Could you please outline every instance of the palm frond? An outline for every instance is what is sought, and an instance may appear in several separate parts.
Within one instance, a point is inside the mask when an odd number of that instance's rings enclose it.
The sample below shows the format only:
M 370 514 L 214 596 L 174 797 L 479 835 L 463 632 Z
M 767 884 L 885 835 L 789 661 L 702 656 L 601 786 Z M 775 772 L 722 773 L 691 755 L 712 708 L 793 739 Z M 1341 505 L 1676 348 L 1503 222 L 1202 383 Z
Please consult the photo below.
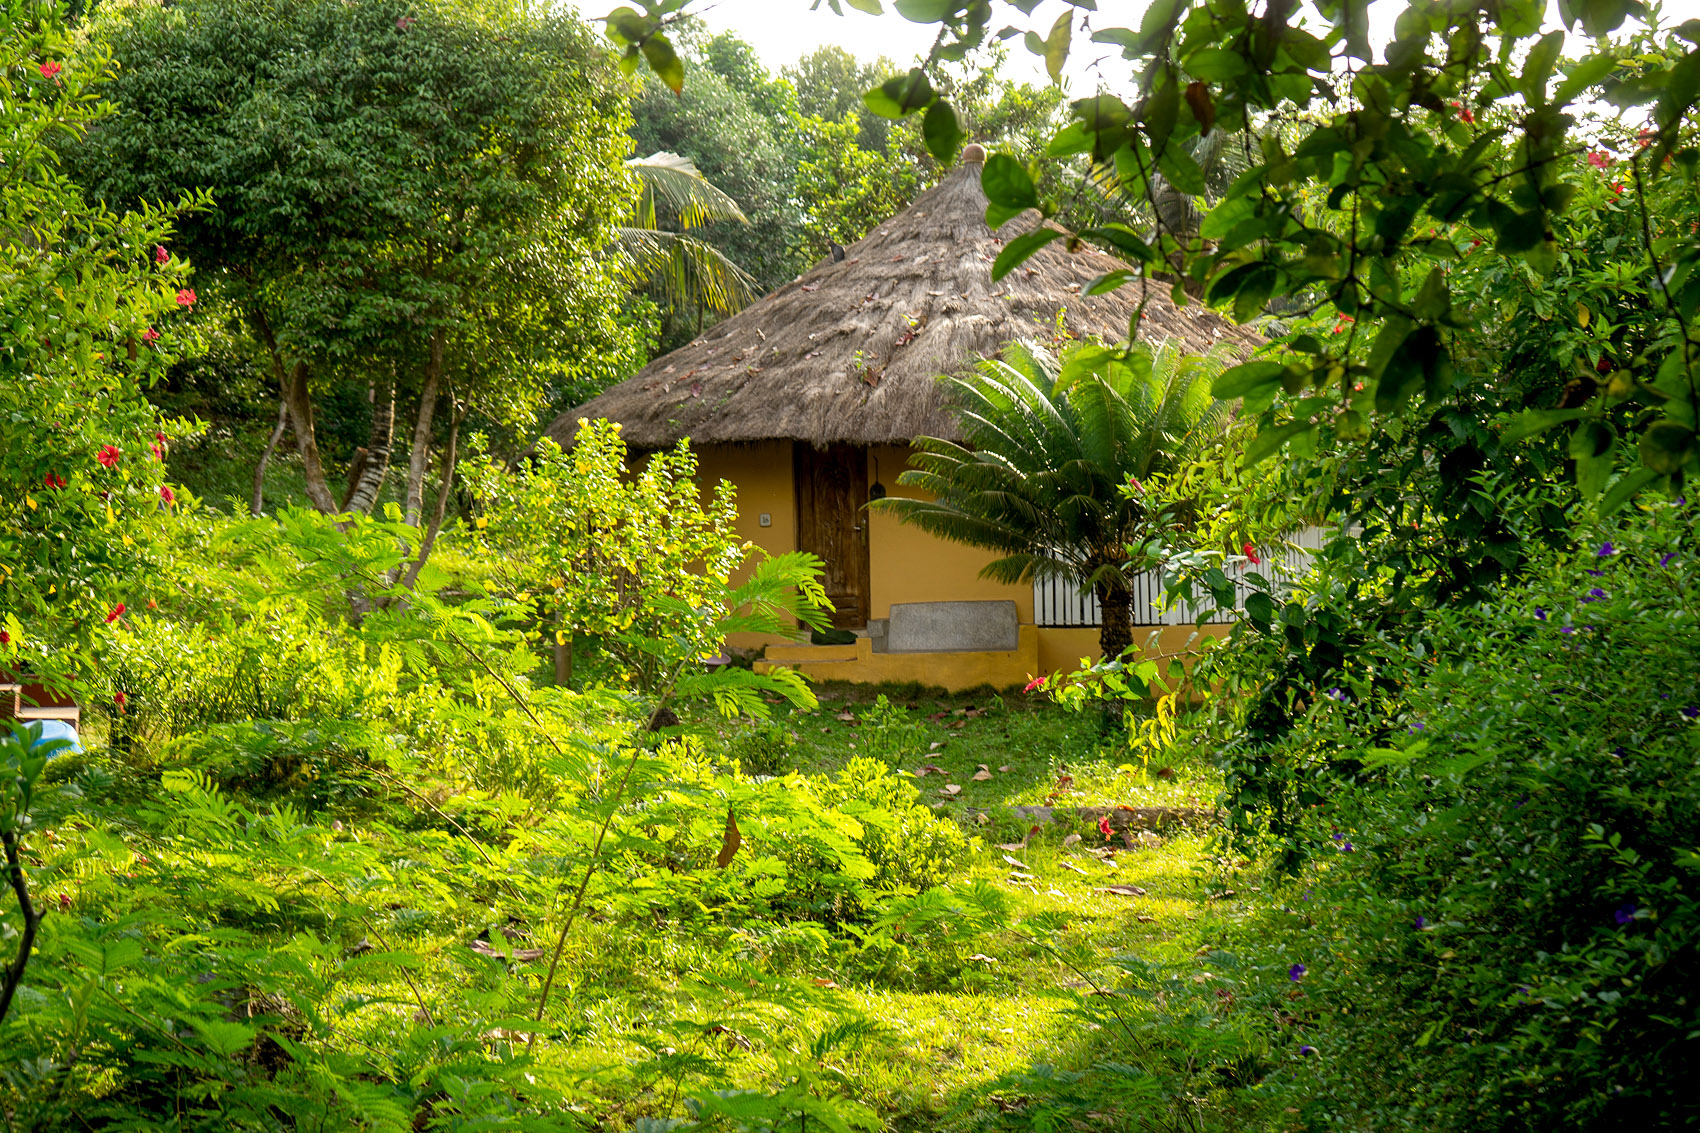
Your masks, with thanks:
M 756 281 L 711 244 L 688 235 L 645 228 L 619 228 L 617 240 L 622 272 L 633 285 L 652 285 L 660 291 L 665 301 L 675 306 L 690 302 L 723 314 L 731 314 L 748 305 L 756 297 Z
M 719 221 L 747 222 L 747 218 L 733 198 L 712 184 L 688 158 L 664 151 L 645 158 L 629 158 L 625 164 L 639 179 L 643 198 L 639 205 L 639 215 L 648 217 L 647 226 L 653 227 L 657 203 L 663 203 L 684 230 Z

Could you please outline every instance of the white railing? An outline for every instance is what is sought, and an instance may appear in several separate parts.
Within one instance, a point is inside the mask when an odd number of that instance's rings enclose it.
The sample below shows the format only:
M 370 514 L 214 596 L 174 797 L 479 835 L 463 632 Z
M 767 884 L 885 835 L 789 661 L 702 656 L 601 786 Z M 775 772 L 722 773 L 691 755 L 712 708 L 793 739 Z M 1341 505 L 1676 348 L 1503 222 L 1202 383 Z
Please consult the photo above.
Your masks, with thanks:
M 1044 628 L 1097 628 L 1100 624 L 1100 611 L 1096 595 L 1081 592 L 1074 582 L 1059 579 L 1035 580 L 1033 584 L 1035 624 Z M 1315 553 L 1329 535 L 1329 529 L 1313 525 L 1288 536 L 1279 548 L 1257 549 L 1263 563 L 1255 567 L 1243 560 L 1226 568 L 1227 577 L 1236 581 L 1247 570 L 1256 570 L 1273 581 L 1278 592 L 1308 570 Z M 1194 625 L 1200 613 L 1216 607 L 1209 599 L 1201 609 L 1184 603 L 1160 610 L 1164 589 L 1160 571 L 1140 573 L 1134 580 L 1131 611 L 1134 625 Z M 1250 590 L 1237 585 L 1235 609 Z

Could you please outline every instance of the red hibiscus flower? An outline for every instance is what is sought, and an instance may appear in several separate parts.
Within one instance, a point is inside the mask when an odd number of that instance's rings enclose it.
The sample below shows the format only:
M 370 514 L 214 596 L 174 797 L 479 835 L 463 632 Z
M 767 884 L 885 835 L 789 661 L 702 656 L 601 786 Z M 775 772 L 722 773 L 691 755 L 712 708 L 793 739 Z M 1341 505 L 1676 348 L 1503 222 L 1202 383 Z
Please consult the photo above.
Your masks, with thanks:
M 114 701 L 120 714 L 125 714 L 127 703 L 127 698 L 125 693 L 121 691 L 114 694 Z
M 120 450 L 111 444 L 102 447 L 97 454 L 97 460 L 103 467 L 112 468 L 120 461 Z
M 161 245 L 157 245 L 154 254 L 155 262 L 160 265 L 166 264 L 170 258 L 170 253 Z
M 162 446 L 157 442 L 150 442 L 150 449 L 156 460 L 163 461 L 164 455 Z
M 175 503 L 175 497 L 173 492 L 167 485 L 162 485 L 159 489 L 159 494 L 163 502 L 169 505 Z
M 161 337 L 159 332 L 150 326 L 141 336 L 144 341 L 150 344 L 154 343 Z
M 174 299 L 178 305 L 184 307 L 190 307 L 198 300 L 194 290 L 185 288 L 178 291 Z
M 45 486 L 50 489 L 61 489 L 67 486 L 67 481 L 62 477 L 54 473 L 48 473 L 45 478 Z
M 111 624 L 118 620 L 125 612 L 126 608 L 124 603 L 118 603 L 106 617 L 105 620 L 106 624 Z
M 63 69 L 62 64 L 56 61 L 48 61 L 39 65 L 38 69 L 43 78 L 52 80 L 57 78 Z
M 1107 816 L 1099 818 L 1097 828 L 1107 841 L 1112 836 L 1113 832 L 1108 817 Z
M 1476 121 L 1472 110 L 1461 103 L 1457 101 L 1453 101 L 1448 104 L 1458 111 L 1460 119 L 1467 124 L 1472 124 Z
M 72 907 L 72 898 L 67 894 L 61 893 L 58 897 L 58 903 L 61 912 L 66 912 Z
M 1336 322 L 1333 333 L 1337 334 L 1343 333 L 1347 326 L 1355 322 L 1355 317 L 1345 314 L 1341 314 Z
M 1260 565 L 1261 560 L 1255 551 L 1254 545 L 1248 542 L 1243 546 L 1242 551 L 1245 558 L 1253 565 Z
M 9 633 L 3 630 L 0 630 L 0 646 L 6 646 L 10 644 L 11 640 Z

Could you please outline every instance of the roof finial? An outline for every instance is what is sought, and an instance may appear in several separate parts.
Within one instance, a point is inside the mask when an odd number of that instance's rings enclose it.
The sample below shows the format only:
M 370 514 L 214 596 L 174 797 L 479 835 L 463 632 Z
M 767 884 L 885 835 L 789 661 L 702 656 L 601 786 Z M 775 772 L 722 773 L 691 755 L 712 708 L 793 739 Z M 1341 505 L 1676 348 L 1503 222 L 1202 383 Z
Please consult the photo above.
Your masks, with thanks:
M 963 148 L 960 159 L 965 163 L 983 164 L 986 157 L 985 149 L 978 143 L 970 143 Z

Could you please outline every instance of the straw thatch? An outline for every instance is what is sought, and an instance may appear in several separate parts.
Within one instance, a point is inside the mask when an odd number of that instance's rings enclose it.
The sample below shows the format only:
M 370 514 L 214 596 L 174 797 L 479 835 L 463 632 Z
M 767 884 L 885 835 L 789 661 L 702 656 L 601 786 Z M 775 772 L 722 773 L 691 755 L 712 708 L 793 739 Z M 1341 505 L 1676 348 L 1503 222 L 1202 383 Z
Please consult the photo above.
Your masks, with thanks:
M 1107 295 L 1083 298 L 1078 291 L 1098 275 L 1126 265 L 1090 247 L 1071 253 L 1059 239 L 1000 281 L 991 281 L 991 266 L 1004 241 L 1037 226 L 1039 215 L 1030 211 L 993 233 L 985 223 L 979 164 L 966 154 L 962 164 L 901 214 L 884 222 L 837 260 L 828 257 L 805 274 L 552 423 L 545 434 L 569 446 L 580 418 L 605 418 L 623 423 L 625 440 L 637 448 L 661 448 L 688 436 L 696 445 L 774 439 L 853 444 L 905 443 L 917 435 L 958 436 L 940 373 L 956 373 L 1015 339 L 1049 337 L 1060 309 L 1072 334 L 1122 341 L 1144 291 L 1149 297 L 1139 336 L 1153 342 L 1172 337 L 1199 353 L 1226 339 L 1248 350 L 1259 337 L 1194 304 L 1180 309 L 1169 300 L 1167 284 L 1129 285 Z

